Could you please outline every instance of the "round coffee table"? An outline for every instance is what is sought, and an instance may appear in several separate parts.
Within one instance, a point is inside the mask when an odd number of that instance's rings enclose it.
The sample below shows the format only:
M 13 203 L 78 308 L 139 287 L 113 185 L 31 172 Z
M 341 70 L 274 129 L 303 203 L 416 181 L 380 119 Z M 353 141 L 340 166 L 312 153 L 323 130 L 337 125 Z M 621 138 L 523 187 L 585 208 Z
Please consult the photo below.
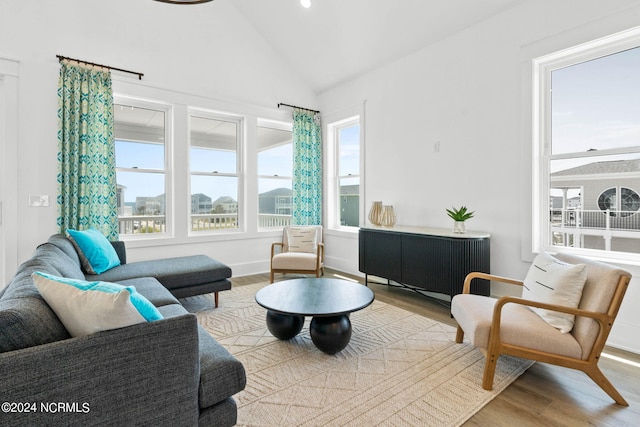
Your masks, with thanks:
M 305 316 L 313 316 L 310 325 L 310 335 L 315 346 L 322 351 L 329 354 L 334 354 L 345 348 L 350 340 L 352 331 L 349 313 L 365 308 L 374 301 L 374 293 L 366 286 L 345 280 L 326 278 L 303 278 L 278 282 L 267 286 L 259 290 L 256 294 L 255 299 L 258 304 L 267 309 L 266 323 L 269 330 L 274 336 L 282 340 L 287 340 L 296 336 L 303 327 Z

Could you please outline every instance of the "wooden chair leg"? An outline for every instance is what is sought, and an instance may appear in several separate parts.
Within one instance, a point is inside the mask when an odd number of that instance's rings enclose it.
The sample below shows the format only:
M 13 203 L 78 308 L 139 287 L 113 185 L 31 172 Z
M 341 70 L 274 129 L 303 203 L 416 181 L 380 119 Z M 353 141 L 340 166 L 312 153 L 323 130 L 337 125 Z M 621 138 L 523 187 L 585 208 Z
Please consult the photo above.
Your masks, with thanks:
M 274 272 L 272 271 L 270 271 L 270 283 L 273 283 L 274 281 Z
M 460 326 L 457 327 L 456 338 L 456 343 L 462 343 L 464 338 L 464 332 Z
M 597 365 L 592 365 L 588 368 L 582 370 L 604 391 L 619 405 L 624 406 L 630 406 L 627 402 L 605 376 L 601 371 Z
M 482 384 L 482 388 L 489 391 L 493 389 L 493 383 L 497 362 L 500 355 L 495 355 L 489 351 L 487 352 Z
M 219 292 L 216 291 L 214 294 L 215 308 L 218 308 L 219 300 Z

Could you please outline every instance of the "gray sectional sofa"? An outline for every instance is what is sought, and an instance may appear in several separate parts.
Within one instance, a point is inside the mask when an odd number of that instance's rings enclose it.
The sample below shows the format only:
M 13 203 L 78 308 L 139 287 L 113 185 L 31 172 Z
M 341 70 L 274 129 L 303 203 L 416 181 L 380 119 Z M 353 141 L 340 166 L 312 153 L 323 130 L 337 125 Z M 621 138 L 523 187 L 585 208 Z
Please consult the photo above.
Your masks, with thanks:
M 236 424 L 237 410 L 233 395 L 244 389 L 247 379 L 243 365 L 196 323 L 196 317 L 185 310 L 176 297 L 228 289 L 231 272 L 228 267 L 207 257 L 187 257 L 127 264 L 124 244 L 114 243 L 122 265 L 97 276 L 84 276 L 76 250 L 65 236 L 55 235 L 37 248 L 32 257 L 21 265 L 13 279 L 0 295 L 0 400 L 3 405 L 0 415 L 0 425 L 81 425 L 228 426 Z M 40 295 L 31 277 L 34 270 L 72 279 L 111 281 L 127 286 L 132 285 L 160 311 L 164 319 L 72 338 L 55 314 Z

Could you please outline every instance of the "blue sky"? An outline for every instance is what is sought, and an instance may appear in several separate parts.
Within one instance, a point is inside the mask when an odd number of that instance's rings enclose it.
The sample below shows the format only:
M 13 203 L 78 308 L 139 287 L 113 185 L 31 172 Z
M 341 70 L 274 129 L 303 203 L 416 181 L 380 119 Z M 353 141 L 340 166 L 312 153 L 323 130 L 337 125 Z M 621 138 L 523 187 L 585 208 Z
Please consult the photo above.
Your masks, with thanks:
M 583 152 L 591 149 L 602 150 L 640 145 L 640 47 L 560 69 L 552 72 L 552 154 Z M 555 171 L 594 161 L 591 159 L 578 161 L 554 161 L 552 167 Z M 614 160 L 622 158 L 636 158 L 637 155 L 622 157 L 618 156 L 601 158 L 598 160 Z

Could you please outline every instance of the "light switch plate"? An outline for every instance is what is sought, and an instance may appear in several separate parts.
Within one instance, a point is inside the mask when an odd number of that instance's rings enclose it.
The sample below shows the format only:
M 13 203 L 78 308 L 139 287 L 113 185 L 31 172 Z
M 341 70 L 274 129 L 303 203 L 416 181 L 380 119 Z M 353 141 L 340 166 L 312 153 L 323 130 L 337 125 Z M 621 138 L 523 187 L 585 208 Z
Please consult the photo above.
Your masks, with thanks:
M 49 196 L 47 195 L 29 195 L 29 206 L 34 207 L 45 207 L 49 206 Z

